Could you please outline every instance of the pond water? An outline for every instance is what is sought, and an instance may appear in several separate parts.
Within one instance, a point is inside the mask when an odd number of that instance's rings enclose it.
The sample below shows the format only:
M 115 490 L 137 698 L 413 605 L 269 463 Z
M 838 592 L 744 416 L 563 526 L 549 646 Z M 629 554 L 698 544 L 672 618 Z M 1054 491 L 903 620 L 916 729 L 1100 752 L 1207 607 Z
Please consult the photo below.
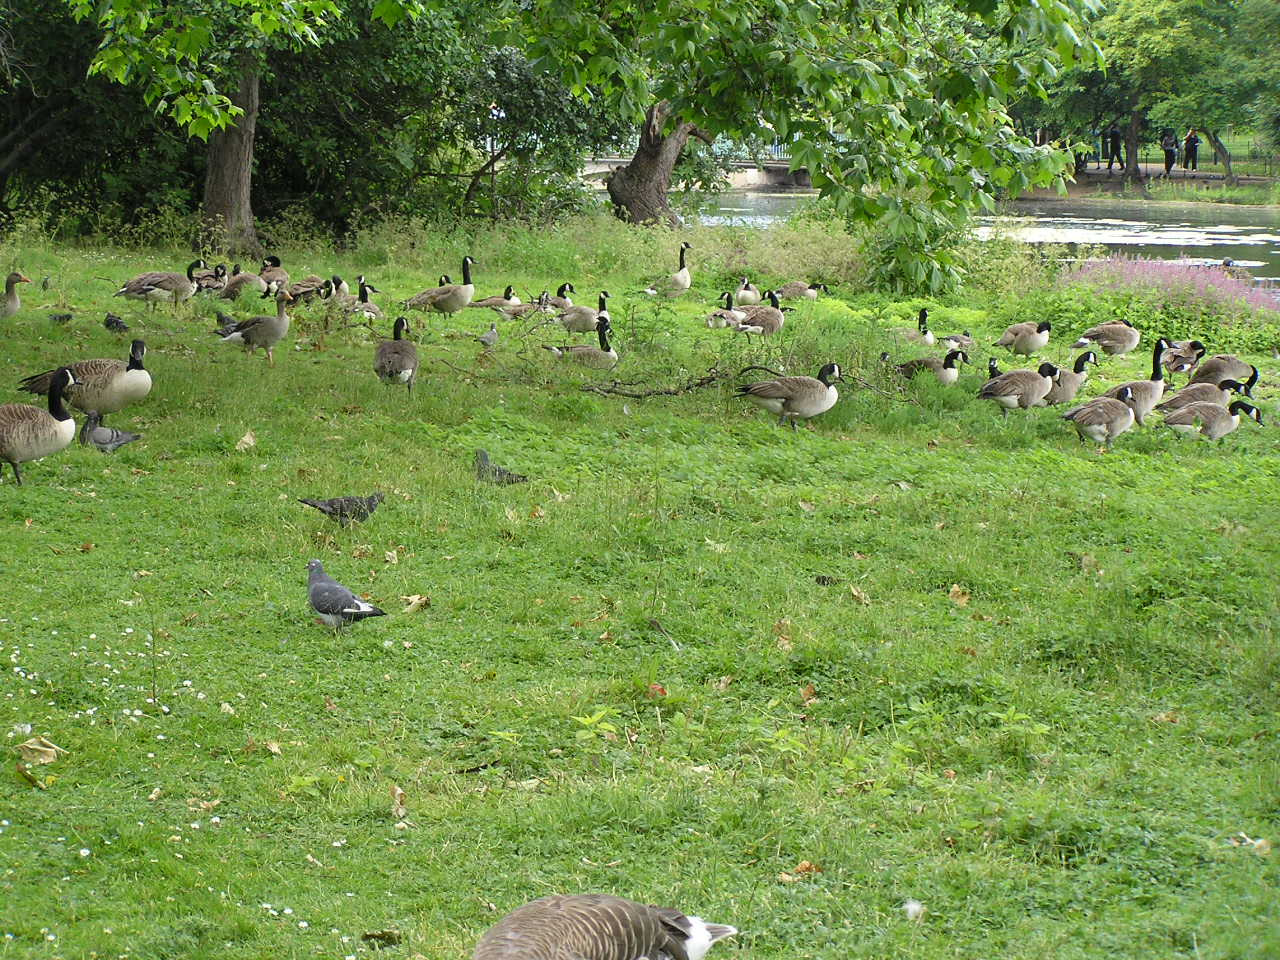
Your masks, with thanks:
M 1182 259 L 1197 263 L 1218 263 L 1228 257 L 1258 276 L 1280 284 L 1280 207 L 1071 198 L 1062 200 L 1028 200 L 1009 203 L 1001 216 L 980 218 L 977 234 L 985 238 L 997 232 L 1033 243 L 1100 244 L 1111 250 L 1149 258 Z M 706 224 L 731 224 L 762 227 L 784 218 L 812 193 L 740 193 L 722 194 L 717 205 L 701 217 Z

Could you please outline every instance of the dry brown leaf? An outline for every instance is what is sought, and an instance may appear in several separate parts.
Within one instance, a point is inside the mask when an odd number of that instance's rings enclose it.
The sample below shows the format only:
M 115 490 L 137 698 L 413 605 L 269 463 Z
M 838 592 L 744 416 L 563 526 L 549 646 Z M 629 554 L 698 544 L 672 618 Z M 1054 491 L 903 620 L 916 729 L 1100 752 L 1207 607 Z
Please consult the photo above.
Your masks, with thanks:
M 800 509 L 807 513 L 812 513 L 816 508 L 814 503 L 803 500 L 797 501 Z
M 519 512 L 508 506 L 504 508 L 507 520 L 512 523 L 518 523 L 520 520 Z
M 864 605 L 870 605 L 871 601 L 868 595 L 857 586 L 851 585 L 850 588 L 850 592 L 853 599 Z
M 392 818 L 398 821 L 402 821 L 407 817 L 406 794 L 398 785 L 392 784 L 390 788 L 392 800 Z
M 426 595 L 409 595 L 399 598 L 407 603 L 403 611 L 405 613 L 413 613 L 418 612 L 430 606 L 431 602 L 430 597 Z
M 944 778 L 950 780 L 955 780 L 957 776 L 956 771 L 952 769 L 948 768 L 949 769 L 944 769 L 943 774 Z
M 384 552 L 384 559 L 387 564 L 392 565 L 398 564 L 398 554 L 395 550 Z
M 541 519 L 545 517 L 545 510 L 540 506 L 534 506 L 531 510 L 529 515 L 531 519 Z
M 780 872 L 777 877 L 778 881 L 782 883 L 792 883 L 799 882 L 800 878 L 786 872 Z
M 55 762 L 62 755 L 69 752 L 42 736 L 37 736 L 17 745 L 17 749 L 25 762 L 39 764 L 49 764 Z
M 908 490 L 912 488 L 912 484 L 901 480 L 893 482 L 893 485 L 904 491 Z
M 398 930 L 390 929 L 368 932 L 361 934 L 361 940 L 373 943 L 380 947 L 385 947 L 398 945 L 402 939 L 402 935 Z
M 337 710 L 337 705 L 331 696 L 325 694 L 324 701 L 324 709 L 330 711 Z
M 156 787 L 148 794 L 147 799 L 150 803 L 156 801 L 162 794 L 162 787 Z
M 665 687 L 660 684 L 655 682 L 649 684 L 647 689 L 646 694 L 650 699 L 662 698 L 667 696 L 667 691 Z
M 964 646 L 959 648 L 959 652 L 970 657 L 977 657 L 977 652 L 976 648 L 969 646 Z
M 821 873 L 823 869 L 807 860 L 803 860 L 794 869 L 795 874 L 808 874 Z
M 792 623 L 789 619 L 784 618 L 776 621 L 773 627 L 776 636 L 790 635 Z
M 790 652 L 793 648 L 793 644 L 789 636 L 783 635 L 778 637 L 776 642 L 778 649 L 784 652 Z
M 83 542 L 79 548 L 80 552 L 85 553 L 89 552 L 95 549 L 95 544 L 91 542 Z
M 256 436 L 252 430 L 248 430 L 236 444 L 234 449 L 238 452 L 242 452 L 256 445 Z
M 809 683 L 801 690 L 801 697 L 803 704 L 807 707 L 818 699 L 814 683 Z
M 963 589 L 959 584 L 953 583 L 950 588 L 948 595 L 951 600 L 956 606 L 961 607 L 967 606 L 970 600 L 970 593 Z
M 717 690 L 722 691 L 726 690 L 731 684 L 734 678 L 728 675 L 723 675 L 715 682 L 714 686 Z
M 282 755 L 281 749 L 278 743 L 272 740 L 263 741 L 263 748 L 273 755 L 278 756 Z
M 223 713 L 229 715 L 235 715 L 236 712 L 233 706 L 228 702 L 222 702 L 219 709 Z
M 613 636 L 610 631 L 606 629 L 606 630 L 599 635 L 598 639 L 602 641 L 609 641 L 613 639 Z
M 1175 711 L 1165 711 L 1155 715 L 1151 718 L 1153 722 L 1162 723 L 1176 724 L 1180 722 L 1180 717 Z

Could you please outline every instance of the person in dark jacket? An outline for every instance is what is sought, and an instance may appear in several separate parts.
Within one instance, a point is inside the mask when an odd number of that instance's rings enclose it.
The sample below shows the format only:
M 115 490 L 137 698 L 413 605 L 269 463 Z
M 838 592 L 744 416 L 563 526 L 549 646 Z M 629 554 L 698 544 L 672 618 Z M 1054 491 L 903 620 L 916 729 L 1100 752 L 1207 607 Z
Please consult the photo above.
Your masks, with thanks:
M 1178 141 L 1174 133 L 1172 128 L 1166 128 L 1162 131 L 1161 140 L 1161 146 L 1164 152 L 1164 156 L 1165 176 L 1168 177 L 1177 159 Z
M 1184 151 L 1184 158 L 1183 163 L 1184 169 L 1197 170 L 1197 161 L 1198 147 L 1201 141 L 1196 132 L 1196 128 L 1190 128 L 1187 133 L 1183 141 Z
M 1117 125 L 1113 124 L 1108 131 L 1108 136 L 1109 144 L 1108 173 L 1111 172 L 1113 163 L 1119 163 L 1122 170 L 1124 169 L 1125 165 L 1122 154 L 1123 146 L 1121 131 Z

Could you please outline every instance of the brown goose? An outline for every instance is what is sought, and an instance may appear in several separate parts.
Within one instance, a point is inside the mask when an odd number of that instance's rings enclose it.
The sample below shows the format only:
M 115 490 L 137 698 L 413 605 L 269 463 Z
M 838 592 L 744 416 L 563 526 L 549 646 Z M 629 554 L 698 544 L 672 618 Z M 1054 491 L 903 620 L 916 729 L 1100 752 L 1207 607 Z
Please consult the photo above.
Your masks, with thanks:
M 289 330 L 290 322 L 286 307 L 292 298 L 288 291 L 282 287 L 276 292 L 277 313 L 272 316 L 265 315 L 255 316 L 214 332 L 225 342 L 240 343 L 245 347 L 246 352 L 251 352 L 256 348 L 264 348 L 270 365 L 274 365 L 273 352 L 274 346 L 282 340 Z M 273 280 L 273 286 L 278 284 Z
M 1033 322 L 1027 322 L 1010 325 L 994 345 L 1007 347 L 1014 354 L 1030 356 L 1047 345 L 1052 327 L 1050 321 Z
M 419 365 L 419 360 L 415 345 L 403 337 L 409 326 L 407 318 L 400 316 L 394 323 L 392 340 L 379 342 L 375 352 L 374 371 L 381 381 L 388 384 L 401 383 L 406 384 L 410 398 Z
M 1192 403 L 1165 415 L 1164 424 L 1178 432 L 1190 435 L 1199 431 L 1206 439 L 1217 440 L 1236 430 L 1242 413 L 1253 419 L 1259 424 L 1263 423 L 1260 411 L 1246 400 L 1235 400 L 1227 408 L 1214 403 L 1202 402 Z
M 1018 408 L 1025 409 L 1035 406 L 1042 406 L 1060 371 L 1054 364 L 1046 362 L 1039 365 L 1037 370 L 1021 369 L 1010 371 L 987 380 L 978 392 L 979 399 L 990 399 L 1001 407 L 1003 416 L 1008 416 L 1009 410 Z
M 828 285 L 821 283 L 807 283 L 803 281 L 791 281 L 778 288 L 778 294 L 781 299 L 803 299 L 816 300 L 819 293 L 828 294 L 829 290 Z
M 734 927 L 706 922 L 671 908 L 661 908 L 603 894 L 553 895 L 536 900 L 509 913 L 483 935 L 472 954 L 472 960 L 658 960 L 701 960 L 713 944 L 738 932 Z
M 1063 414 L 1063 419 L 1073 422 L 1082 443 L 1086 437 L 1109 446 L 1116 436 L 1130 429 L 1136 420 L 1130 403 L 1132 396 L 1131 388 L 1126 386 L 1121 388 L 1118 396 L 1114 398 L 1106 396 L 1096 398 Z
M 747 335 L 754 334 L 762 336 L 769 336 L 780 332 L 785 322 L 784 313 L 780 306 L 777 293 L 771 290 L 766 292 L 769 304 L 745 307 L 746 318 L 738 323 L 736 330 Z
M 384 315 L 381 309 L 369 299 L 370 293 L 381 293 L 378 289 L 367 282 L 363 274 L 357 277 L 358 287 L 358 296 L 348 303 L 344 308 L 349 315 L 356 317 L 362 316 L 369 320 L 382 320 Z
M 1247 391 L 1245 385 L 1236 380 L 1225 380 L 1218 384 L 1208 383 L 1195 383 L 1187 386 L 1170 398 L 1157 405 L 1154 409 L 1167 413 L 1196 402 L 1206 402 L 1215 403 L 1225 407 L 1230 402 L 1232 393 L 1243 394 Z
M 600 316 L 607 316 L 607 301 L 611 295 L 606 291 L 602 291 L 599 296 L 597 309 L 585 304 L 573 305 L 563 311 L 558 318 L 567 331 L 583 333 L 595 330 L 597 321 Z
M 75 379 L 64 395 L 71 405 L 85 412 L 95 411 L 103 417 L 107 414 L 117 412 L 147 396 L 152 388 L 152 378 L 144 366 L 146 347 L 144 341 L 137 339 L 132 341 L 128 360 L 96 359 L 81 361 L 68 365 Z M 59 370 L 63 367 L 27 377 L 20 382 L 19 389 L 32 394 L 47 395 Z
M 1053 405 L 1072 401 L 1085 381 L 1088 375 L 1086 365 L 1090 363 L 1097 364 L 1099 359 L 1094 351 L 1090 350 L 1078 356 L 1072 370 L 1061 370 L 1054 384 L 1045 399 L 1046 405 Z
M 554 309 L 551 305 L 549 293 L 545 289 L 533 303 L 521 303 L 503 307 L 493 307 L 493 309 L 510 319 L 515 319 L 531 315 L 535 313 L 552 313 Z
M 195 272 L 193 276 L 197 286 L 197 292 L 211 292 L 220 291 L 225 285 L 227 277 L 227 268 L 225 264 L 219 263 L 212 269 L 207 269 Z
M 945 385 L 951 385 L 957 382 L 959 373 L 957 362 L 969 363 L 967 353 L 960 350 L 952 350 L 944 358 L 930 357 L 914 359 L 898 365 L 896 368 L 901 375 L 909 379 L 926 370 L 932 372 L 939 382 Z
M 968 351 L 976 346 L 976 341 L 967 329 L 960 334 L 954 334 L 943 336 L 938 339 L 938 343 L 947 347 L 949 350 L 956 349 Z
M 471 274 L 471 267 L 477 262 L 469 255 L 464 257 L 462 264 L 463 280 L 461 284 L 448 283 L 422 291 L 406 302 L 406 308 L 426 311 L 431 310 L 447 314 L 452 314 L 466 307 L 474 296 L 475 289 Z
M 719 299 L 724 301 L 725 306 L 712 311 L 706 318 L 706 323 L 709 328 L 720 329 L 727 327 L 737 327 L 748 316 L 744 310 L 736 309 L 734 305 L 733 293 L 729 290 L 720 295 Z
M 24 404 L 0 404 L 0 460 L 11 464 L 17 485 L 23 484 L 19 464 L 45 457 L 65 449 L 75 437 L 75 423 L 63 404 L 64 392 L 76 382 L 70 368 L 63 367 L 55 371 L 50 381 L 47 410 Z
M 921 308 L 918 314 L 916 328 L 899 330 L 899 334 L 909 341 L 921 343 L 931 346 L 936 343 L 936 336 L 928 327 L 928 312 L 927 308 Z
M 679 266 L 675 273 L 663 276 L 645 288 L 643 292 L 650 295 L 663 295 L 671 297 L 678 296 L 689 290 L 691 286 L 691 273 L 686 261 L 686 252 L 693 245 L 686 241 L 682 241 L 679 250 Z
M 21 283 L 31 283 L 30 279 L 18 271 L 13 271 L 6 277 L 4 299 L 0 306 L 0 317 L 8 317 L 17 313 L 21 308 L 21 300 L 16 286 Z
M 1215 355 L 1201 361 L 1198 367 L 1192 375 L 1190 382 L 1195 383 L 1205 382 L 1218 383 L 1226 379 L 1245 381 L 1253 376 L 1256 368 L 1233 355 Z
M 1197 340 L 1173 342 L 1163 356 L 1163 365 L 1170 374 L 1183 373 L 1190 373 L 1198 364 L 1206 352 L 1206 348 L 1204 344 Z
M 278 283 L 283 287 L 287 288 L 289 283 L 289 274 L 282 266 L 280 258 L 275 255 L 269 255 L 263 260 L 259 275 L 264 284 Z
M 574 305 L 572 300 L 568 294 L 576 294 L 576 289 L 571 282 L 564 282 L 557 289 L 556 294 L 549 299 L 550 305 L 557 310 L 566 310 Z
M 599 346 L 589 345 L 542 345 L 547 350 L 557 357 L 570 359 L 588 366 L 600 368 L 612 367 L 618 362 L 618 356 L 615 349 L 608 343 L 607 335 L 612 330 L 607 312 L 600 315 L 596 323 L 596 329 L 599 340 Z
M 217 295 L 219 299 L 237 300 L 241 294 L 247 292 L 260 294 L 266 292 L 267 284 L 258 274 L 250 272 L 243 272 L 239 264 L 234 264 L 230 275 Z
M 1142 335 L 1128 320 L 1117 320 L 1100 324 L 1086 331 L 1073 345 L 1073 350 L 1095 346 L 1108 355 L 1121 355 L 1131 351 L 1137 347 Z
M 1128 401 L 1132 407 L 1138 424 L 1142 425 L 1146 416 L 1163 397 L 1166 384 L 1163 377 L 1163 368 L 1161 363 L 1163 352 L 1169 347 L 1169 341 L 1161 337 L 1153 348 L 1152 373 L 1150 380 L 1130 381 L 1109 389 L 1103 396 L 1118 398 L 1118 394 L 1127 387 L 1131 389 L 1132 398 Z
M 840 367 L 835 363 L 828 363 L 821 368 L 816 378 L 805 376 L 779 377 L 772 380 L 760 381 L 739 387 L 736 394 L 779 416 L 779 425 L 785 426 L 789 418 L 793 430 L 797 430 L 797 420 L 815 417 L 831 409 L 840 397 L 832 381 L 843 379 Z
M 190 263 L 185 274 L 173 272 L 149 272 L 136 276 L 124 284 L 114 295 L 147 302 L 153 310 L 158 303 L 167 302 L 176 305 L 189 299 L 195 294 L 197 287 L 195 272 L 208 267 L 204 259 L 198 259 Z
M 288 291 L 292 300 L 299 303 L 320 297 L 326 285 L 326 280 L 320 276 L 312 274 L 304 277 L 287 285 Z M 328 282 L 332 289 L 332 281 Z
M 764 298 L 758 287 L 750 282 L 748 277 L 744 276 L 741 280 L 739 286 L 734 292 L 734 296 L 737 303 L 742 306 L 751 306 L 761 304 Z
M 508 285 L 501 296 L 492 296 L 470 302 L 467 308 L 499 308 L 520 305 L 522 301 L 515 294 L 514 286 Z

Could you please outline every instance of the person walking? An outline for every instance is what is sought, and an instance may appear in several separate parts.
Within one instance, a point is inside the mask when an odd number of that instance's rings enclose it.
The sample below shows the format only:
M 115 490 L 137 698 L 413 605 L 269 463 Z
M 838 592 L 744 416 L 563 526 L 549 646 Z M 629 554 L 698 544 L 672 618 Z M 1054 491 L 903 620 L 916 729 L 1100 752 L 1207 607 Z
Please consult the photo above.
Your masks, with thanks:
M 1184 158 L 1183 163 L 1184 169 L 1193 170 L 1197 170 L 1197 161 L 1198 147 L 1201 141 L 1196 132 L 1196 128 L 1190 128 L 1185 136 L 1183 144 L 1184 148 Z
M 1162 132 L 1160 144 L 1164 152 L 1164 161 L 1165 177 L 1169 176 L 1177 158 L 1178 141 L 1172 129 L 1166 127 Z
M 1107 171 L 1111 173 L 1113 163 L 1119 162 L 1122 172 L 1125 167 L 1122 154 L 1123 149 L 1122 136 L 1118 125 L 1113 123 L 1108 132 L 1109 148 L 1110 146 Z

